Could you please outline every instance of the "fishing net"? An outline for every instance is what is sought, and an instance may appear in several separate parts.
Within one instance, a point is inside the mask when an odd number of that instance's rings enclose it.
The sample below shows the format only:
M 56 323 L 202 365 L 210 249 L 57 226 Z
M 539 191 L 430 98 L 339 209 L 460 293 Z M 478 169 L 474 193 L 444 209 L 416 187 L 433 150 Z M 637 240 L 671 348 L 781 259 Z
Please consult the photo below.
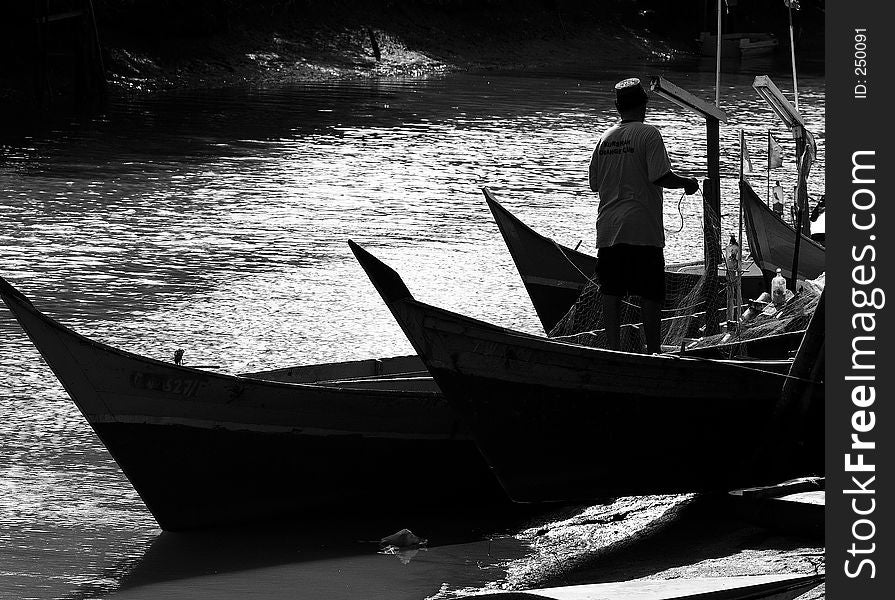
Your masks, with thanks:
M 723 347 L 726 356 L 746 355 L 751 341 L 776 335 L 804 331 L 816 307 L 825 282 L 824 274 L 813 280 L 799 282 L 798 294 L 787 290 L 785 301 L 779 305 L 772 303 L 767 293 L 744 304 L 740 294 L 735 260 L 717 261 L 727 265 L 726 278 L 706 276 L 706 270 L 699 264 L 700 274 L 695 273 L 692 265 L 679 266 L 678 271 L 666 271 L 666 299 L 662 309 L 661 338 L 665 351 L 695 352 Z M 552 338 L 586 346 L 605 348 L 608 342 L 603 323 L 603 298 L 598 280 L 591 277 L 575 303 L 548 335 Z M 646 344 L 642 328 L 640 297 L 629 296 L 623 299 L 620 315 L 620 351 L 643 352 Z M 719 239 L 720 220 L 707 203 L 704 207 L 704 227 L 710 239 Z M 716 333 L 709 330 L 710 324 L 721 330 Z M 715 248 L 716 256 L 721 248 Z
M 666 297 L 662 308 L 661 345 L 680 349 L 688 339 L 698 337 L 718 329 L 718 324 L 733 318 L 733 305 L 727 306 L 728 291 L 735 286 L 710 274 L 716 269 L 704 269 L 701 262 L 680 266 L 675 270 L 666 270 Z M 607 348 L 608 342 L 603 320 L 604 300 L 599 281 L 591 277 L 574 304 L 548 334 L 552 338 L 592 347 Z M 622 307 L 619 315 L 620 329 L 620 349 L 629 352 L 644 352 L 645 342 L 642 329 L 641 300 L 638 296 L 628 296 L 622 299 Z M 704 239 L 720 241 L 720 216 L 703 197 L 703 219 Z M 712 249 L 720 264 L 720 242 Z M 712 316 L 710 320 L 705 317 L 707 313 Z M 733 276 L 728 281 L 736 281 Z
M 693 265 L 683 267 L 677 272 L 666 272 L 666 295 L 662 310 L 661 338 L 663 345 L 680 347 L 681 342 L 688 336 L 694 336 L 700 327 L 705 328 L 705 308 L 707 304 L 716 306 L 723 301 L 726 286 L 719 285 L 717 277 L 707 277 L 701 263 L 696 271 Z M 604 327 L 604 299 L 599 281 L 595 278 L 590 278 L 576 301 L 566 314 L 549 333 L 550 337 L 592 347 L 607 347 L 608 341 Z M 619 321 L 622 325 L 620 332 L 620 349 L 629 352 L 642 352 L 645 344 L 642 331 L 641 300 L 638 296 L 626 296 L 621 302 Z M 703 197 L 703 227 L 708 234 L 705 239 L 720 239 L 720 218 Z
M 805 330 L 816 308 L 825 285 L 825 274 L 821 274 L 818 278 L 799 282 L 796 294 L 787 289 L 785 299 L 779 306 L 771 302 L 769 294 L 764 294 L 759 298 L 748 302 L 739 320 L 724 332 L 687 341 L 681 349 L 686 352 L 696 351 L 723 345 L 729 349 L 729 355 L 736 356 L 751 341 L 787 333 L 800 332 Z
M 678 346 L 685 337 L 694 335 L 705 325 L 703 292 L 706 288 L 705 276 L 692 275 L 671 280 L 676 283 L 673 290 L 666 289 L 666 300 L 662 312 L 661 330 L 662 344 Z M 603 297 L 598 280 L 590 280 L 573 306 L 549 333 L 550 337 L 593 347 L 607 347 L 607 341 L 603 320 Z M 642 352 L 645 342 L 642 333 L 641 305 L 639 296 L 628 296 L 622 299 L 619 321 L 621 325 L 620 336 L 620 350 L 632 352 Z M 718 285 L 715 294 L 720 297 L 722 291 Z

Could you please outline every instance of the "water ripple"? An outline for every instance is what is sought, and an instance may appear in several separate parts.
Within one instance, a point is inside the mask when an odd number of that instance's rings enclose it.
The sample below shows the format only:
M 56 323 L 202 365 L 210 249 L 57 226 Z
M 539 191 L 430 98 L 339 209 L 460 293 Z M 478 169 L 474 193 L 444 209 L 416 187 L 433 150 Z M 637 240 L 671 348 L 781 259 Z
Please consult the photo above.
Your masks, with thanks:
M 230 372 L 412 352 L 410 346 L 351 256 L 345 240 L 356 239 L 397 269 L 420 299 L 507 326 L 538 333 L 538 322 L 479 190 L 485 184 L 528 224 L 563 243 L 592 249 L 596 201 L 587 187 L 587 163 L 599 133 L 613 122 L 611 87 L 616 78 L 567 78 L 460 75 L 420 80 L 318 84 L 277 89 L 180 92 L 114 102 L 103 116 L 0 144 L 0 172 L 6 193 L 0 200 L 0 252 L 2 273 L 45 311 L 84 334 L 151 357 L 169 359 L 175 347 L 185 348 L 188 362 L 217 365 Z M 5 308 L 0 313 L 0 544 L 4 567 L 24 590 L 42 577 L 51 583 L 33 593 L 45 598 L 89 581 L 105 581 L 110 566 L 139 555 L 157 532 L 154 521 Z M 739 127 L 745 129 L 756 167 L 763 168 L 768 127 L 784 146 L 786 165 L 772 174 L 788 190 L 795 183 L 794 143 L 751 88 L 751 75 L 729 75 L 723 99 L 731 120 L 721 129 L 725 233 L 735 227 Z M 705 124 L 670 104 L 654 98 L 648 118 L 663 131 L 673 165 L 681 174 L 705 175 Z M 824 192 L 824 80 L 800 81 L 800 103 L 820 151 L 808 188 L 813 197 Z M 701 253 L 699 201 L 683 201 L 684 230 L 668 238 L 667 258 L 680 261 Z M 711 75 L 675 72 L 669 78 L 704 97 L 713 96 Z M 678 227 L 677 195 L 666 193 L 666 228 Z M 760 172 L 752 180 L 760 191 L 765 182 Z M 49 567 L 34 567 L 33 558 L 47 559 Z

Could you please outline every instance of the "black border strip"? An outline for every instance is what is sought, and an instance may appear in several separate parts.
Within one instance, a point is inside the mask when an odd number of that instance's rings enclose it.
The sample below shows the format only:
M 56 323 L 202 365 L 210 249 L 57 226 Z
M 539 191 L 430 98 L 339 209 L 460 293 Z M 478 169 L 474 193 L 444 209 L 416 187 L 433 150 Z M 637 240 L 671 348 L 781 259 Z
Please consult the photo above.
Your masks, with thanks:
M 891 203 L 895 201 L 890 110 L 895 106 L 892 85 L 895 31 L 886 14 L 891 12 L 890 3 L 871 0 L 832 0 L 826 3 L 826 118 L 827 275 L 826 422 L 827 457 L 826 594 L 831 600 L 890 598 L 895 585 L 891 485 L 892 462 L 895 458 L 890 440 L 895 440 L 891 402 L 895 363 L 885 293 L 891 291 L 894 268 L 892 248 L 895 225 Z M 872 470 L 847 470 L 847 462 L 873 465 Z M 853 447 L 853 437 L 875 447 Z M 866 168 L 853 171 L 854 161 Z M 878 306 L 858 306 L 868 302 Z

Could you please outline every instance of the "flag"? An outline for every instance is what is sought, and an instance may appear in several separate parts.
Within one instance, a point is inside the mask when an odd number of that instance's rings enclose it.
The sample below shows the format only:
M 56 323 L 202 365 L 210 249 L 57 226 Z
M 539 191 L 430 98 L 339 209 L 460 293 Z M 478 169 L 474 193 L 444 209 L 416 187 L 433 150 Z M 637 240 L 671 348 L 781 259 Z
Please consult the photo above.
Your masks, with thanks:
M 797 11 L 800 9 L 799 0 L 784 0 L 784 3 L 787 7 Z
M 802 156 L 798 157 L 798 164 L 802 165 L 803 162 L 807 162 L 809 171 L 811 166 L 816 161 L 817 148 L 814 136 L 804 127 L 798 124 L 798 135 L 801 136 L 804 141 L 804 146 Z
M 752 173 L 754 172 L 748 147 L 745 140 L 745 136 L 743 131 L 741 128 L 740 132 L 740 136 L 742 148 L 742 154 L 744 162 L 744 173 Z
M 812 134 L 806 129 L 802 127 L 802 132 L 805 138 L 805 145 L 800 162 L 800 174 L 807 182 L 808 175 L 812 166 L 816 159 L 816 151 L 817 153 L 816 143 Z
M 783 150 L 780 145 L 769 132 L 768 135 L 768 153 L 769 169 L 780 167 L 783 163 Z
M 806 139 L 806 143 L 805 150 L 807 154 L 809 159 L 812 163 L 816 160 L 817 148 L 816 143 L 814 137 L 807 129 L 803 128 L 803 132 Z

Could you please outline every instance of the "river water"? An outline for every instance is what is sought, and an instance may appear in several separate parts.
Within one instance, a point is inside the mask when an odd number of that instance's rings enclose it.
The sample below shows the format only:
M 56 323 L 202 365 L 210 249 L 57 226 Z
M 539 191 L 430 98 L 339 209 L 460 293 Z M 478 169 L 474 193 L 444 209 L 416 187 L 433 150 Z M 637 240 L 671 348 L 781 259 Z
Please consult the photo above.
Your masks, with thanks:
M 187 362 L 236 373 L 297 364 L 411 353 L 409 345 L 354 260 L 345 241 L 355 239 L 399 271 L 421 300 L 510 327 L 537 334 L 539 324 L 479 190 L 485 185 L 527 224 L 565 244 L 592 251 L 596 201 L 587 186 L 587 163 L 598 134 L 613 122 L 611 85 L 628 71 L 561 75 L 453 74 L 426 79 L 345 82 L 266 89 L 169 92 L 142 97 L 113 98 L 101 115 L 7 134 L 0 148 L 0 273 L 29 296 L 36 306 L 82 334 L 151 357 L 169 360 L 174 348 L 185 348 Z M 317 598 L 424 598 L 501 581 L 508 561 L 526 557 L 527 548 L 512 536 L 484 523 L 454 524 L 446 517 L 429 527 L 430 547 L 414 556 L 382 553 L 368 541 L 392 533 L 393 523 L 351 525 L 351 518 L 307 531 L 241 531 L 192 536 L 164 535 L 5 307 L 0 310 L 0 598 L 145 598 L 282 596 Z M 731 119 L 721 127 L 724 236 L 736 229 L 736 179 L 739 168 L 738 129 L 744 128 L 757 174 L 749 178 L 763 194 L 768 128 L 784 147 L 785 164 L 771 175 L 790 191 L 795 180 L 794 142 L 751 87 L 753 73 L 724 74 L 721 102 Z M 676 171 L 701 178 L 705 175 L 705 129 L 699 118 L 654 97 L 647 120 L 661 128 Z M 666 192 L 667 261 L 701 257 L 701 210 L 698 199 Z M 808 188 L 812 198 L 824 193 L 824 79 L 804 76 L 799 82 L 800 106 L 820 149 Z M 671 81 L 707 99 L 714 97 L 713 74 L 677 70 L 665 74 Z M 785 73 L 774 80 L 789 93 Z

